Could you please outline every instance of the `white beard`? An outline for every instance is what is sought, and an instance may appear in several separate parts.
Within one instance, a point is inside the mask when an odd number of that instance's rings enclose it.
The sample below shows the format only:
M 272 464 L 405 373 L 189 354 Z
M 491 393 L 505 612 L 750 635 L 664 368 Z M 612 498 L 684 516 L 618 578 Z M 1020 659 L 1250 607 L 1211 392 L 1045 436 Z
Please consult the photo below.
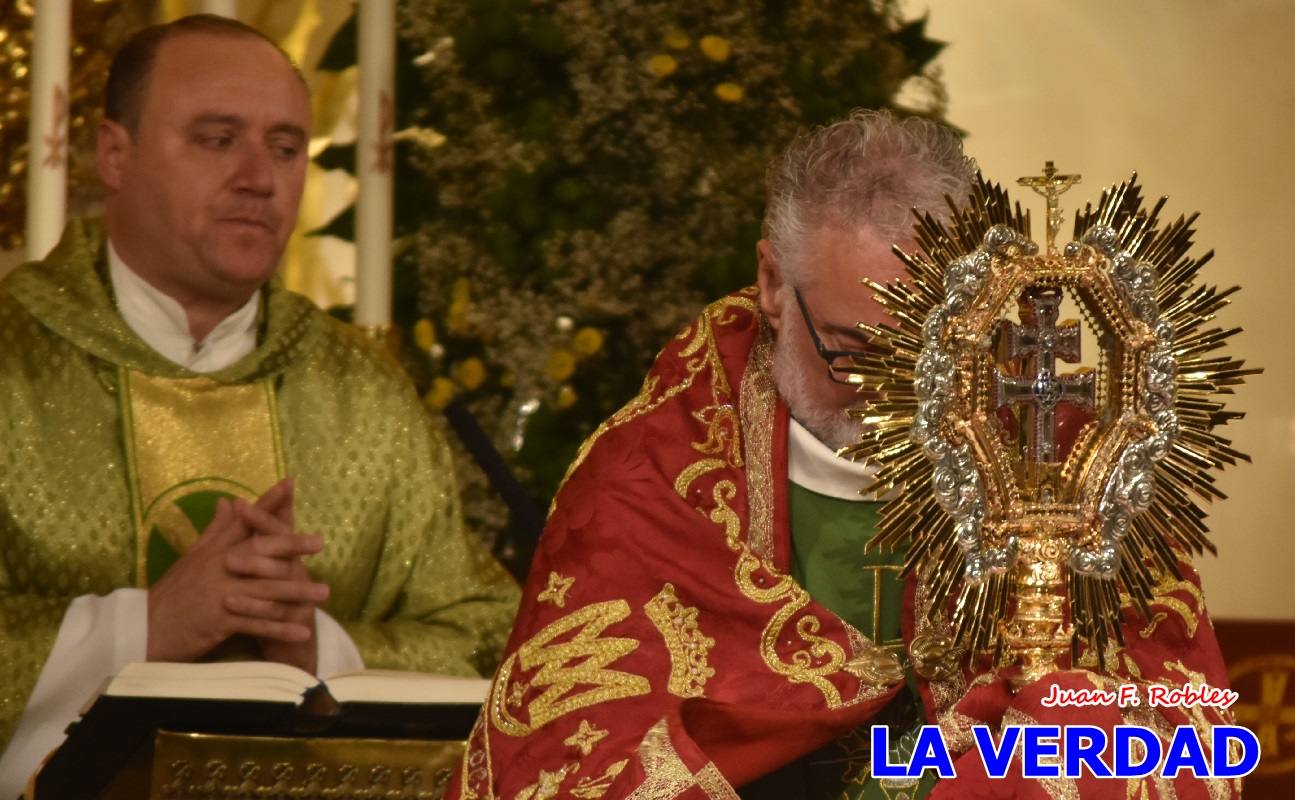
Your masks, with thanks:
M 789 336 L 780 336 L 775 339 L 772 360 L 772 372 L 776 388 L 788 407 L 792 417 L 823 443 L 835 450 L 858 441 L 862 433 L 862 421 L 848 416 L 843 409 L 822 406 L 806 391 L 807 377 L 804 369 L 797 363 L 789 345 Z M 814 366 L 825 370 L 825 365 L 815 362 Z

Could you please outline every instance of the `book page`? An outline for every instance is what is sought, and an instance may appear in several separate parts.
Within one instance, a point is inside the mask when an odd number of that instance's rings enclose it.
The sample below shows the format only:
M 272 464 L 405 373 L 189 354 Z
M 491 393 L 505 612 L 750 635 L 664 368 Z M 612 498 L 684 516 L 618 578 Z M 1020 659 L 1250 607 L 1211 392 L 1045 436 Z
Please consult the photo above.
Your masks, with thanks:
M 470 704 L 479 705 L 484 703 L 489 691 L 491 680 L 481 678 L 467 678 L 427 673 L 387 670 L 365 670 L 336 675 L 325 682 L 329 692 L 338 703 Z
M 319 683 L 316 678 L 298 668 L 274 662 L 243 661 L 207 663 L 137 662 L 126 665 L 108 684 L 103 694 L 113 696 L 263 701 L 299 704 L 305 692 Z

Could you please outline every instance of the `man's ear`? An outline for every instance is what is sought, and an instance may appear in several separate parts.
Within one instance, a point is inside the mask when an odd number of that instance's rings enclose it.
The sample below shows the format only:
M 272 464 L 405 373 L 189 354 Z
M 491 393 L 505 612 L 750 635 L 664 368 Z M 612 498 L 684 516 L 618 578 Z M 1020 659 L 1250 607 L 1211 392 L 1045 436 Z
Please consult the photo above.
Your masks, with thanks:
M 125 127 L 115 121 L 104 118 L 98 123 L 96 143 L 96 168 L 101 181 L 110 192 L 119 190 L 126 167 L 125 163 L 128 158 L 132 144 L 131 135 Z
M 785 287 L 780 266 L 769 239 L 760 239 L 756 245 L 758 265 L 757 284 L 759 291 L 758 301 L 761 310 L 775 332 L 780 331 L 782 306 L 781 293 Z

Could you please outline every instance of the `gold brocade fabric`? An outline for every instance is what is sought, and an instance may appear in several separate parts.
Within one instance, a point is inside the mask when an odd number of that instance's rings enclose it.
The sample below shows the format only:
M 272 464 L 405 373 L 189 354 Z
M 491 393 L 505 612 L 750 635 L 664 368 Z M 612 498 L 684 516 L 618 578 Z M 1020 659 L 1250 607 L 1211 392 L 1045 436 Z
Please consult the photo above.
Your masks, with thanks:
M 325 608 L 351 635 L 369 667 L 425 670 L 461 674 L 490 671 L 516 609 L 517 589 L 511 579 L 463 529 L 448 447 L 402 374 L 350 328 L 328 317 L 304 299 L 272 284 L 265 295 L 259 346 L 249 356 L 207 378 L 225 385 L 273 383 L 285 474 L 296 477 L 296 522 L 300 530 L 321 533 L 326 549 L 307 562 L 313 576 L 333 587 Z M 104 236 L 98 223 L 74 222 L 46 261 L 21 267 L 0 283 L 0 746 L 7 742 L 52 644 L 66 606 L 73 598 L 137 585 L 138 552 L 122 427 L 120 371 L 127 370 L 161 379 L 190 379 L 197 376 L 161 357 L 140 340 L 117 314 L 104 281 Z
M 137 535 L 137 585 L 147 587 L 156 582 L 179 554 L 193 544 L 211 519 L 217 498 L 233 496 L 253 501 L 283 477 L 283 456 L 272 380 L 227 385 L 204 377 L 172 379 L 121 369 L 118 380 L 122 411 L 122 424 Z

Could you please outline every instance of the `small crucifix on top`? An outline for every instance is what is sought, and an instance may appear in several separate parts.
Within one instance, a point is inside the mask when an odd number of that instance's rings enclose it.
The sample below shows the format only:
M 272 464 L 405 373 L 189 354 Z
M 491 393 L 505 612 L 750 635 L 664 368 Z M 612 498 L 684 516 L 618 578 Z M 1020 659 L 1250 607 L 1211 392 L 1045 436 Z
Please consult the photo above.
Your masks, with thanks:
M 1044 175 L 1018 178 L 1018 184 L 1029 187 L 1046 199 L 1047 209 L 1046 241 L 1048 255 L 1056 254 L 1055 240 L 1062 224 L 1062 213 L 1058 201 L 1059 195 L 1081 181 L 1081 176 L 1077 174 L 1058 174 L 1053 161 L 1045 161 Z

